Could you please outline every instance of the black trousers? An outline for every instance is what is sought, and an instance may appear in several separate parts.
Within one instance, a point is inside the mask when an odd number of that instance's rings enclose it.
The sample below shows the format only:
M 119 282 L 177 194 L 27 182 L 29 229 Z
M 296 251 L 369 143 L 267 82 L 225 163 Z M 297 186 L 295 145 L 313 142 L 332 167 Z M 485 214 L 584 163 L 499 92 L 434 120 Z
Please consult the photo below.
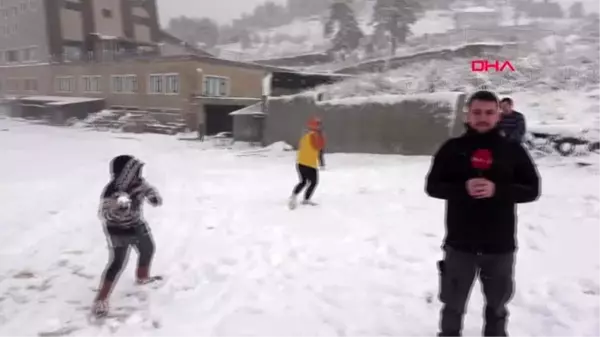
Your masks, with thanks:
M 134 247 L 138 253 L 138 269 L 143 268 L 149 268 L 151 264 L 155 249 L 154 241 L 150 232 L 145 228 L 140 228 L 135 235 L 109 235 L 108 237 L 110 245 L 110 259 L 104 273 L 104 281 L 113 282 L 117 279 L 124 267 L 128 259 L 131 247 Z
M 319 153 L 319 162 L 321 167 L 324 167 L 325 165 L 324 154 L 324 150 L 321 150 Z
M 440 289 L 439 298 L 443 305 L 441 313 L 439 336 L 461 336 L 462 331 L 464 311 L 476 276 L 478 275 L 481 282 L 486 305 L 485 310 L 485 320 L 483 332 L 483 336 L 507 336 L 507 327 L 508 311 L 506 306 L 514 294 L 514 253 L 502 254 L 475 254 L 458 251 L 445 246 L 445 258 L 437 263 L 440 274 Z
M 308 183 L 308 187 L 305 192 L 304 200 L 309 200 L 314 192 L 315 189 L 318 183 L 318 170 L 315 168 L 299 164 L 298 163 L 297 170 L 299 175 L 300 181 L 295 187 L 293 191 L 294 196 L 298 195 L 305 187 Z

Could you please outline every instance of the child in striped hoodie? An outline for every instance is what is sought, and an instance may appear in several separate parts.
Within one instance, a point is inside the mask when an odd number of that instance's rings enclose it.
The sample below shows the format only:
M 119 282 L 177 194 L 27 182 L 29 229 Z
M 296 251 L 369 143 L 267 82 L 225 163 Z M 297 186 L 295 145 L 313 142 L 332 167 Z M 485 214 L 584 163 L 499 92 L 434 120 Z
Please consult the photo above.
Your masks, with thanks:
M 157 190 L 142 178 L 142 169 L 144 164 L 133 156 L 123 155 L 114 158 L 110 163 L 111 179 L 102 192 L 99 215 L 104 225 L 110 247 L 110 260 L 104 272 L 99 290 L 95 299 L 92 311 L 97 316 L 105 316 L 108 312 L 108 298 L 125 264 L 131 247 L 135 247 L 139 255 L 136 273 L 136 282 L 141 285 L 161 279 L 160 276 L 150 276 L 150 269 L 155 247 L 148 225 L 143 218 L 142 211 L 143 202 L 147 200 L 153 207 L 162 205 L 162 199 Z

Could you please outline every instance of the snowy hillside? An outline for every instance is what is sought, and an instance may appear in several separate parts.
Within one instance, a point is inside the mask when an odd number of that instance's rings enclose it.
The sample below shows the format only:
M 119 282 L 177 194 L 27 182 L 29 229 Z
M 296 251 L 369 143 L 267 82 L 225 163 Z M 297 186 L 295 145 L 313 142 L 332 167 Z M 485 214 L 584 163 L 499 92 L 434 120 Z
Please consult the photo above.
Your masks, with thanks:
M 320 206 L 290 212 L 284 204 L 296 179 L 293 153 L 283 152 L 214 149 L 209 143 L 182 142 L 167 136 L 129 135 L 30 125 L 0 119 L 0 138 L 4 164 L 0 166 L 0 199 L 4 205 L 0 217 L 0 335 L 114 335 L 118 336 L 145 335 L 397 335 L 430 336 L 436 333 L 438 313 L 436 260 L 442 257 L 440 246 L 443 234 L 443 203 L 424 196 L 423 185 L 430 158 L 424 157 L 349 155 L 327 155 L 328 170 L 324 171 L 315 197 Z M 512 303 L 509 330 L 513 335 L 588 336 L 599 335 L 599 217 L 598 166 L 578 168 L 567 160 L 550 158 L 538 162 L 543 181 L 543 197 L 536 203 L 519 207 L 519 249 L 516 267 L 517 290 Z M 113 295 L 112 307 L 128 315 L 99 328 L 86 323 L 86 313 L 108 257 L 105 240 L 96 214 L 99 194 L 108 177 L 108 163 L 112 156 L 124 153 L 137 155 L 147 163 L 146 177 L 163 192 L 164 207 L 145 210 L 157 243 L 155 271 L 168 277 L 163 287 L 153 290 L 133 286 L 133 260 L 123 275 Z M 465 335 L 480 335 L 483 299 L 476 284 L 465 322 Z
M 265 30 L 254 31 L 260 38 L 260 42 L 247 49 L 242 49 L 239 43 L 217 46 L 221 53 L 220 57 L 237 57 L 241 59 L 256 60 L 323 52 L 329 48 L 329 40 L 323 35 L 323 26 L 327 16 L 326 12 L 325 15 L 296 20 L 287 25 Z M 441 11 L 428 11 L 413 26 L 413 36 L 421 36 L 425 34 L 441 33 L 454 27 L 452 17 Z M 370 23 L 372 14 L 369 9 L 356 15 L 363 33 L 369 34 L 373 31 Z
M 285 25 L 269 29 L 252 29 L 253 33 L 256 37 L 249 48 L 242 48 L 240 43 L 236 43 L 217 46 L 215 52 L 222 57 L 243 60 L 262 60 L 324 52 L 330 47 L 330 43 L 323 33 L 324 23 L 329 15 L 328 11 L 309 18 L 297 19 Z M 417 44 L 422 44 L 422 38 L 428 34 L 441 34 L 456 28 L 453 16 L 453 10 L 458 10 L 476 12 L 480 10 L 491 10 L 477 5 L 481 2 L 462 1 L 452 10 L 430 10 L 422 14 L 418 21 L 411 25 L 412 34 L 409 38 L 408 44 L 413 47 Z M 373 1 L 363 1 L 364 5 L 356 6 L 356 17 L 360 27 L 366 35 L 372 34 L 373 29 L 371 25 Z M 579 21 L 568 19 L 534 19 L 523 16 L 517 21 L 521 25 L 532 23 L 547 23 L 550 31 L 560 25 L 569 25 L 578 24 Z M 501 15 L 500 26 L 511 26 L 515 24 L 512 6 L 501 4 L 496 9 Z M 593 0 L 584 0 L 583 3 L 586 13 L 598 13 L 598 3 Z M 561 0 L 559 2 L 566 14 L 570 6 L 576 0 Z M 403 53 L 400 49 L 398 53 Z
M 508 50 L 497 56 L 498 59 L 510 60 L 517 71 L 478 73 L 471 72 L 471 58 L 457 58 L 416 63 L 385 72 L 359 75 L 354 78 L 330 85 L 322 86 L 302 94 L 307 95 L 323 94 L 324 99 L 336 99 L 348 97 L 367 96 L 386 94 L 408 94 L 435 91 L 457 91 L 470 92 L 482 88 L 489 88 L 504 96 L 513 96 L 516 100 L 517 108 L 525 113 L 530 121 L 539 124 L 577 124 L 594 130 L 600 136 L 600 86 L 599 71 L 600 67 L 598 52 L 600 48 L 598 38 L 587 36 L 588 32 L 569 29 L 565 32 L 557 30 L 557 34 L 543 39 L 532 45 L 533 51 L 525 55 L 523 51 Z

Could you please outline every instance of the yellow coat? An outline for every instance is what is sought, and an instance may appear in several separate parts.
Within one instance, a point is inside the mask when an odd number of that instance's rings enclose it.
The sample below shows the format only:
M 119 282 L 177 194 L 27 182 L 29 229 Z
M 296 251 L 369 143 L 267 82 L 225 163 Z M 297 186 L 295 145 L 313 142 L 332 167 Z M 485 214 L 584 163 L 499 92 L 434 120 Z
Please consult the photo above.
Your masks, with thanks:
M 319 162 L 319 155 L 324 146 L 324 139 L 320 134 L 313 131 L 309 131 L 300 140 L 298 148 L 297 156 L 297 160 L 298 164 L 309 167 L 317 169 Z

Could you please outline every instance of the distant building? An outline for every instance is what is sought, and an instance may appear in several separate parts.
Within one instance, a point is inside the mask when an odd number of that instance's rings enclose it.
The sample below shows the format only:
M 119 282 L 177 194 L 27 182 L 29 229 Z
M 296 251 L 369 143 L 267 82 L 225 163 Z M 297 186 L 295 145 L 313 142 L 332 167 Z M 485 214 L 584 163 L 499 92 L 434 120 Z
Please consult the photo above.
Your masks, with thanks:
M 0 64 L 12 64 L 32 62 L 57 62 L 112 57 L 116 54 L 128 52 L 157 52 L 157 44 L 162 39 L 157 14 L 156 0 L 1 0 L 0 5 Z
M 119 114 L 132 114 L 145 116 L 163 123 L 180 123 L 209 135 L 233 129 L 229 113 L 259 102 L 263 94 L 261 84 L 266 74 L 283 69 L 267 65 L 221 59 L 184 42 L 160 29 L 157 16 L 156 0 L 0 0 L 0 97 L 20 102 L 26 113 L 39 113 L 41 105 L 61 106 L 61 117 L 56 109 L 43 109 L 44 113 L 51 114 L 54 120 L 63 120 L 68 116 L 82 117 L 89 112 L 82 102 L 99 102 Z M 288 75 L 285 80 L 287 86 L 306 86 L 305 82 Z
M 271 71 L 280 69 L 261 65 L 226 60 L 208 56 L 190 55 L 175 55 L 171 56 L 140 56 L 117 61 L 53 63 L 43 63 L 15 66 L 8 65 L 0 66 L 0 97 L 55 96 L 105 98 L 108 109 L 120 111 L 133 111 L 150 116 L 164 122 L 180 121 L 193 130 L 202 129 L 224 131 L 228 126 L 229 113 L 260 101 L 262 94 L 262 81 L 265 75 Z

